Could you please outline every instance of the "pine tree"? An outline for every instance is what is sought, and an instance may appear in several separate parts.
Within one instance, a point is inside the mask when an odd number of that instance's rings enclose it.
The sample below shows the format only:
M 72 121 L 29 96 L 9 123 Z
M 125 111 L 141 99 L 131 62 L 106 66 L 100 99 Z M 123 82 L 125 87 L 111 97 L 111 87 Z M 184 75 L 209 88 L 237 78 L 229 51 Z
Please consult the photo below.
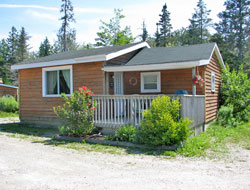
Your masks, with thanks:
M 97 33 L 98 38 L 95 39 L 96 43 L 95 45 L 98 46 L 109 46 L 116 45 L 129 44 L 133 42 L 134 40 L 133 36 L 132 35 L 131 30 L 129 26 L 124 26 L 126 27 L 122 29 L 121 24 L 120 24 L 122 19 L 126 17 L 122 14 L 122 10 L 118 9 L 115 9 L 114 12 L 115 16 L 108 21 L 110 22 L 107 23 L 101 20 L 102 26 L 98 27 L 101 31 Z
M 18 48 L 17 53 L 18 57 L 18 61 L 20 61 L 20 62 L 28 58 L 29 52 L 29 48 L 30 50 L 29 46 L 28 41 L 30 38 L 26 32 L 24 28 L 25 27 L 22 27 L 20 33 L 18 40 Z
M 52 47 L 49 42 L 48 38 L 46 37 L 45 39 L 41 44 L 39 48 L 39 57 L 42 57 L 47 56 L 52 54 Z
M 170 17 L 170 13 L 171 12 L 167 11 L 167 6 L 165 3 L 162 9 L 162 14 L 158 15 L 160 16 L 160 20 L 158 24 L 159 24 L 160 28 L 160 34 L 159 34 L 160 36 L 161 46 L 165 47 L 169 44 L 169 40 L 171 36 L 172 24 L 171 26 L 170 19 L 171 21 Z
M 220 22 L 216 25 L 216 29 L 218 33 L 222 37 L 226 44 L 225 50 L 229 51 L 239 58 L 232 61 L 234 62 L 231 62 L 231 67 L 238 69 L 239 64 L 244 62 L 244 58 L 247 59 L 247 57 L 243 57 L 250 51 L 249 49 L 249 45 L 247 44 L 250 37 L 250 0 L 227 0 L 224 4 L 225 7 L 226 5 L 226 9 L 220 13 L 219 14 Z M 246 62 L 245 65 L 247 64 Z
M 146 28 L 145 21 L 143 21 L 142 28 L 142 34 L 140 35 L 141 37 L 142 42 L 148 41 L 147 40 L 149 36 L 148 32 Z
M 154 36 L 155 36 L 155 45 L 156 47 L 160 47 L 161 40 L 160 39 L 159 27 L 159 23 L 156 23 L 157 28 Z
M 7 39 L 8 46 L 10 53 L 8 61 L 11 65 L 15 64 L 17 61 L 17 55 L 18 45 L 18 41 L 19 35 L 17 30 L 14 26 L 11 29 L 10 33 L 9 31 L 9 37 Z
M 196 44 L 206 42 L 210 39 L 209 38 L 210 35 L 208 31 L 208 27 L 211 25 L 212 19 L 208 17 L 211 11 L 212 10 L 207 10 L 206 5 L 203 0 L 199 0 L 197 4 L 197 8 L 195 8 L 195 12 L 192 16 L 192 19 L 189 19 L 190 22 L 189 29 L 190 44 Z
M 58 36 L 57 34 L 58 40 L 57 44 L 59 47 L 60 51 L 66 51 L 71 50 L 77 45 L 75 41 L 76 35 L 76 31 L 71 29 L 70 28 L 69 26 L 70 22 L 75 22 L 72 4 L 70 0 L 62 0 L 62 3 L 60 13 L 64 14 L 63 15 L 59 20 L 63 21 L 62 22 L 62 25 L 58 32 Z
M 11 84 L 9 77 L 10 71 L 10 65 L 8 63 L 9 57 L 11 54 L 7 43 L 6 40 L 2 39 L 0 42 L 0 78 L 2 78 L 4 84 Z

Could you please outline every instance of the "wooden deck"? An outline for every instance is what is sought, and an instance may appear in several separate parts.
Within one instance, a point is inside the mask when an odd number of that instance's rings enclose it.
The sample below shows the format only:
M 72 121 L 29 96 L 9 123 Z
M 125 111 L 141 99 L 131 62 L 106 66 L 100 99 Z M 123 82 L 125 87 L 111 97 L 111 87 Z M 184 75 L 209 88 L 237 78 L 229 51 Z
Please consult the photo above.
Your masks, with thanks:
M 94 121 L 95 125 L 99 127 L 103 127 L 116 128 L 123 125 L 130 124 L 139 127 L 140 123 L 143 118 L 143 112 L 150 107 L 154 99 L 160 96 L 168 96 L 174 99 L 179 99 L 182 106 L 180 110 L 180 116 L 184 118 L 187 117 L 191 120 L 193 120 L 191 127 L 199 126 L 204 124 L 205 120 L 205 96 L 180 95 L 96 95 L 92 97 L 95 103 L 96 107 L 94 114 Z

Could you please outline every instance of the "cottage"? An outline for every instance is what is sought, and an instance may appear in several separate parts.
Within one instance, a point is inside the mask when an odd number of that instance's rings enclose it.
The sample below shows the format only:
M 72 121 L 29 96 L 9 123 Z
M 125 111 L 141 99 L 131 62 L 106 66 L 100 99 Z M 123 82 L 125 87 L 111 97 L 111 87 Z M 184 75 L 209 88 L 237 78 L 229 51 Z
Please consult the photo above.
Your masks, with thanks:
M 2 83 L 2 79 L 0 77 L 0 97 L 7 96 L 12 96 L 16 99 L 17 99 L 18 87 L 10 85 L 7 85 Z
M 63 103 L 59 93 L 65 93 L 70 96 L 72 92 L 82 86 L 86 86 L 92 89 L 95 94 L 94 98 L 97 104 L 94 117 L 95 124 L 102 127 L 116 127 L 128 123 L 139 125 L 139 122 L 142 118 L 141 112 L 150 106 L 153 99 L 160 95 L 168 95 L 174 98 L 177 96 L 181 99 L 182 107 L 182 116 L 188 116 L 195 120 L 193 126 L 202 126 L 216 118 L 218 103 L 218 95 L 220 82 L 221 70 L 224 66 L 223 60 L 216 44 L 212 43 L 195 45 L 180 47 L 170 47 L 150 48 L 146 42 L 134 44 L 65 52 L 45 57 L 30 61 L 25 61 L 19 64 L 12 66 L 12 69 L 18 70 L 20 98 L 20 118 L 22 122 L 36 124 L 50 124 L 58 125 L 58 119 L 53 111 L 53 107 Z

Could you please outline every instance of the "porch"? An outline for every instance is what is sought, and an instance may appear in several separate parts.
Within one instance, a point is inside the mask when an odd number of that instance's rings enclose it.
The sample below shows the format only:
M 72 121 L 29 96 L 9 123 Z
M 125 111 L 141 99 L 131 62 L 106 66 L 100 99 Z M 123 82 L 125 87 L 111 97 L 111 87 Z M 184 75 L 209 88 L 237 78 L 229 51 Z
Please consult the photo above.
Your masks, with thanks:
M 166 95 L 162 94 L 160 95 L 97 95 L 93 96 L 93 100 L 95 103 L 96 107 L 93 120 L 95 125 L 99 127 L 108 128 L 117 128 L 122 125 L 131 124 L 138 127 L 140 126 L 140 123 L 143 118 L 143 112 L 150 107 L 154 99 L 160 96 L 168 96 L 173 99 L 179 99 L 181 104 L 180 117 L 184 118 L 187 117 L 191 120 L 194 120 L 190 127 L 195 128 L 199 126 L 203 127 L 205 120 L 205 96 L 201 95 Z

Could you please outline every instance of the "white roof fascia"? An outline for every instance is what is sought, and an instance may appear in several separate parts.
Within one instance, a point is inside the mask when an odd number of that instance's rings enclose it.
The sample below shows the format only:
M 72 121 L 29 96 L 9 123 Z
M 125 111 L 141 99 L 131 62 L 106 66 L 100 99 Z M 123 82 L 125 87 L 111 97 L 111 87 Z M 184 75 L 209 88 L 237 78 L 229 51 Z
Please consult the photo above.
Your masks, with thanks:
M 211 60 L 212 57 L 215 50 L 215 52 L 218 58 L 218 60 L 220 64 L 224 69 L 225 67 L 225 66 L 222 56 L 218 47 L 216 43 L 212 52 L 209 60 Z
M 200 60 L 199 62 L 199 66 L 208 65 L 210 61 L 210 59 L 206 60 Z
M 0 86 L 9 87 L 10 88 L 14 88 L 18 89 L 18 87 L 10 85 L 2 84 L 0 84 Z
M 11 70 L 26 69 L 33 68 L 46 67 L 55 66 L 72 64 L 83 63 L 95 62 L 102 61 L 106 61 L 117 57 L 131 52 L 141 48 L 146 47 L 150 48 L 150 46 L 145 42 L 138 44 L 128 48 L 121 50 L 117 52 L 111 53 L 107 55 L 101 54 L 102 55 L 88 56 L 71 59 L 59 60 L 54 61 L 42 62 L 28 64 L 16 65 L 11 66 Z
M 186 62 L 168 63 L 157 64 L 143 65 L 123 66 L 111 66 L 102 68 L 103 71 L 110 72 L 118 72 L 135 71 L 144 71 L 161 70 L 179 69 L 190 68 L 192 68 L 200 65 L 200 62 L 198 61 L 194 61 L 190 62 Z
M 134 51 L 144 47 L 150 48 L 150 47 L 147 42 L 144 42 L 140 43 L 134 46 L 121 50 L 117 52 L 111 53 L 107 55 L 107 61 L 120 56 Z

